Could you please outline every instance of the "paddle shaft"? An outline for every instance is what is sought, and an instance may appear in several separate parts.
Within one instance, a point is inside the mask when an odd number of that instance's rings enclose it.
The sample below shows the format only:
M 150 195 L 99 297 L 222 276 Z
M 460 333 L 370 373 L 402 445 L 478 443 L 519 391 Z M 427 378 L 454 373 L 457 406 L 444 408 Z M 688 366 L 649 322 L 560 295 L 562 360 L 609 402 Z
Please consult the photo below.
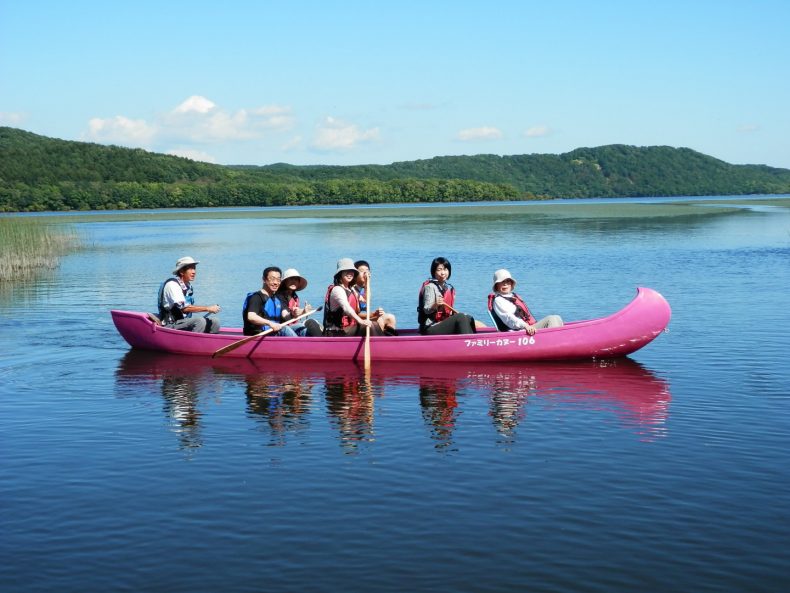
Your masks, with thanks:
M 366 371 L 369 371 L 371 366 L 370 341 L 370 325 L 366 326 L 366 331 L 364 349 L 364 367 Z M 366 303 L 367 319 L 370 324 L 371 320 L 372 311 L 370 293 L 370 277 L 368 273 L 366 281 L 365 295 Z
M 273 329 L 269 329 L 261 333 L 246 337 L 231 344 L 223 347 L 219 349 L 212 354 L 212 358 L 216 358 L 234 350 L 248 342 L 257 338 L 262 338 L 276 331 Z M 319 308 L 312 310 L 281 324 L 282 326 L 289 325 L 320 311 L 324 307 L 319 307 Z

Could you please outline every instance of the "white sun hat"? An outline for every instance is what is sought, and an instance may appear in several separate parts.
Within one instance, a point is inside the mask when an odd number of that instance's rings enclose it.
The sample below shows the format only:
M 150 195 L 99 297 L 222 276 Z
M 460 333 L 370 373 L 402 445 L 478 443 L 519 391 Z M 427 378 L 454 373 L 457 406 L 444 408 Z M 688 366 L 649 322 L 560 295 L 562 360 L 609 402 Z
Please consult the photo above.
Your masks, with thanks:
M 186 256 L 177 260 L 173 274 L 177 275 L 181 269 L 187 266 L 192 265 L 196 265 L 201 262 L 196 260 L 190 256 Z
M 301 291 L 306 287 L 308 283 L 306 279 L 300 275 L 298 271 L 294 268 L 286 269 L 282 277 L 281 285 L 285 285 L 287 280 L 295 278 L 299 280 L 296 291 Z
M 513 286 L 515 289 L 516 281 L 511 275 L 508 270 L 504 269 L 499 269 L 494 272 L 493 279 L 493 285 L 492 290 L 496 292 L 497 291 L 496 286 L 497 284 L 509 279 L 513 282 Z

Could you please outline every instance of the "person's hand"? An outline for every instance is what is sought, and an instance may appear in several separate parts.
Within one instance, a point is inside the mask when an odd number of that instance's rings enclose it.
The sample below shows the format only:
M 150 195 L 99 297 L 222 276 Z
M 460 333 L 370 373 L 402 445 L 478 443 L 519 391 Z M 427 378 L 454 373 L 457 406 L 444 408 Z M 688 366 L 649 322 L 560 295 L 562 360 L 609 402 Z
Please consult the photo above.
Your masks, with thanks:
M 283 309 L 281 313 L 281 317 L 285 320 L 287 320 L 291 318 L 291 311 L 287 309 Z
M 215 314 L 220 312 L 221 308 L 218 304 L 216 304 L 207 307 L 207 311 L 210 313 Z
M 268 324 L 273 333 L 279 332 L 282 329 L 283 325 L 275 322 L 269 322 Z
M 436 298 L 436 302 L 437 308 L 444 305 L 444 300 L 442 295 L 437 295 Z
M 525 329 L 526 333 L 531 336 L 535 334 L 537 332 L 536 331 L 535 327 L 531 325 L 527 325 Z
M 365 327 L 371 327 L 373 326 L 373 322 L 368 319 L 361 319 L 359 324 Z

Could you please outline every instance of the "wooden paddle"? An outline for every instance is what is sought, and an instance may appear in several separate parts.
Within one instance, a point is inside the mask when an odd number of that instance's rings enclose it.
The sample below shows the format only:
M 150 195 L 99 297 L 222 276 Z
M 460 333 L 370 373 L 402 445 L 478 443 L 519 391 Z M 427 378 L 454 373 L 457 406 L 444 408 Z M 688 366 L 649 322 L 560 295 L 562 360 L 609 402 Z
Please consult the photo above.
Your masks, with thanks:
M 370 342 L 370 328 L 369 324 L 366 328 L 365 342 L 364 347 L 364 368 L 366 372 L 369 372 L 371 367 Z M 371 323 L 371 318 L 372 312 L 370 292 L 370 276 L 369 272 L 366 281 L 365 296 L 366 302 L 367 320 Z
M 445 303 L 444 302 L 442 306 L 443 306 L 449 310 L 454 314 L 458 314 L 458 311 L 451 306 Z
M 261 333 L 246 337 L 233 343 L 223 347 L 217 350 L 212 354 L 212 358 L 216 358 L 236 349 L 246 343 L 257 338 L 262 338 L 274 332 L 274 329 L 270 329 Z M 323 307 L 319 307 L 306 313 L 280 324 L 284 326 L 289 325 L 309 316 L 322 310 Z

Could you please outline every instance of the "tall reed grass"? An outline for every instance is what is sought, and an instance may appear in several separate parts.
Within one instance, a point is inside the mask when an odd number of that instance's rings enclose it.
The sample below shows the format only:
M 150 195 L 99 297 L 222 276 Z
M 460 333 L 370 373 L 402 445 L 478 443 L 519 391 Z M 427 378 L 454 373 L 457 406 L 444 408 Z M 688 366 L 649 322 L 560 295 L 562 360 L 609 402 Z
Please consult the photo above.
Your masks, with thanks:
M 57 267 L 60 257 L 76 248 L 79 242 L 76 232 L 70 226 L 41 221 L 34 218 L 12 217 L 0 217 L 0 283 L 32 277 L 40 271 Z

